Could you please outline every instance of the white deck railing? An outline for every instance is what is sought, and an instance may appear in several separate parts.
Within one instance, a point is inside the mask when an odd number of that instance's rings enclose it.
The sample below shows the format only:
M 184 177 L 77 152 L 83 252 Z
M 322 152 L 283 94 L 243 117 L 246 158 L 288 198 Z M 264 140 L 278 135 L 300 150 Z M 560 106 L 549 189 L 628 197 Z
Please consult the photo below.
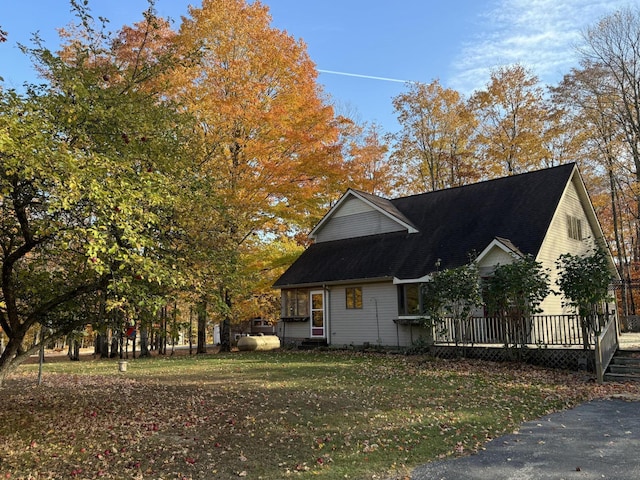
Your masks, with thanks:
M 617 323 L 615 320 L 616 316 L 612 316 L 606 324 L 598 337 L 597 335 L 595 346 L 595 358 L 597 379 L 598 383 L 603 383 L 604 379 L 604 373 L 609 365 L 618 347 L 618 332 Z
M 434 328 L 434 344 L 462 344 L 471 345 L 494 344 L 514 344 L 525 345 L 573 347 L 589 345 L 594 345 L 595 341 L 594 334 L 587 332 L 588 337 L 585 341 L 579 316 L 571 314 L 565 315 L 535 315 L 527 318 L 519 317 L 502 318 L 496 317 L 472 317 L 462 321 L 448 317 L 443 318 Z M 604 319 L 595 319 L 604 323 Z

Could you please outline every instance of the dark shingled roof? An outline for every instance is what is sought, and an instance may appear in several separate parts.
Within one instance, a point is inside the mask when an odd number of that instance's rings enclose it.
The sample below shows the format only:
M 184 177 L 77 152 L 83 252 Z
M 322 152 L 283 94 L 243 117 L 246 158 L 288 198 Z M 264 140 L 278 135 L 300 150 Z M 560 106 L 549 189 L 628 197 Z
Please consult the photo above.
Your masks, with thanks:
M 390 278 L 418 279 L 434 271 L 439 260 L 441 269 L 452 268 L 468 263 L 469 255 L 481 253 L 497 236 L 507 240 L 522 253 L 536 256 L 575 166 L 571 163 L 547 169 L 424 194 L 389 200 L 392 205 L 418 229 L 419 233 L 396 232 L 312 244 L 277 281 L 274 287 L 317 284 L 354 280 Z

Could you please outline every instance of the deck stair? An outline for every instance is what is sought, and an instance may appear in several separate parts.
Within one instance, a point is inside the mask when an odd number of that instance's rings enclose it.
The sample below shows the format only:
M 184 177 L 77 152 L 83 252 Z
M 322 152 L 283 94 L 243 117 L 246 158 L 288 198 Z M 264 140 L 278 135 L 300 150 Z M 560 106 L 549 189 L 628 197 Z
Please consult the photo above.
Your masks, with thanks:
M 640 382 L 640 350 L 617 350 L 609 365 L 604 375 L 604 381 L 611 382 L 628 382 L 632 381 L 636 382 Z
M 328 345 L 327 340 L 322 338 L 323 339 L 307 339 L 303 340 L 301 344 L 298 347 L 298 349 L 303 350 L 311 350 L 319 348 L 327 347 Z

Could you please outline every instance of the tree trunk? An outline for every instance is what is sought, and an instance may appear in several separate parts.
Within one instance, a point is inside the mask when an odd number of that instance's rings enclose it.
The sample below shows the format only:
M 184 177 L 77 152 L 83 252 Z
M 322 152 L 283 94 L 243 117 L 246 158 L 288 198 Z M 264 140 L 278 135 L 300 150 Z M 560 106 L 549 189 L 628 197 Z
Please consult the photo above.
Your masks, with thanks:
M 68 356 L 71 361 L 79 361 L 80 359 L 79 354 L 80 346 L 78 340 L 74 338 L 68 338 Z
M 615 175 L 613 169 L 613 158 L 607 157 L 607 172 L 609 181 L 611 206 L 612 210 L 612 220 L 614 236 L 618 261 L 616 267 L 622 280 L 620 292 L 621 304 L 622 310 L 624 315 L 629 315 L 629 311 L 626 284 L 626 270 L 625 265 L 627 264 L 626 257 L 619 227 L 620 221 L 617 202 L 617 191 Z
M 118 335 L 112 333 L 111 344 L 110 353 L 109 358 L 115 358 L 117 357 L 119 352 L 119 348 Z
M 136 345 L 137 337 L 137 333 L 138 332 L 134 333 L 132 340 L 132 358 L 135 359 L 136 357 Z
M 40 386 L 42 385 L 43 371 L 43 365 L 45 361 L 45 355 L 44 332 L 44 328 L 41 327 L 40 341 L 39 350 L 39 357 L 38 370 L 37 385 Z
M 174 301 L 172 316 L 171 337 L 171 355 L 173 356 L 175 353 L 175 347 L 177 339 L 178 332 L 177 325 L 177 303 L 178 302 Z
M 221 351 L 226 352 L 231 352 L 231 336 L 230 327 L 231 321 L 229 316 L 231 311 L 232 306 L 232 302 L 231 297 L 229 290 L 225 289 L 224 294 L 224 299 L 226 308 L 220 334 L 221 338 Z
M 193 309 L 191 306 L 189 314 L 189 333 L 188 331 L 189 337 L 189 354 L 191 357 L 193 348 L 192 330 L 193 326 L 192 323 L 193 317 L 192 319 L 193 313 Z
M 6 345 L 5 349 L 0 357 L 0 387 L 2 386 L 5 379 L 9 374 L 13 372 L 33 353 L 39 350 L 39 344 L 25 351 L 21 349 L 22 339 L 20 341 L 10 338 Z
M 165 305 L 162 309 L 162 328 L 161 345 L 162 355 L 166 355 L 167 351 L 168 335 L 168 319 L 167 308 Z
M 124 327 L 121 322 L 117 337 L 119 350 L 119 359 L 122 360 L 124 359 Z
M 221 343 L 221 351 L 226 352 L 231 352 L 231 347 L 230 320 L 225 317 L 222 323 L 220 335 Z
M 104 333 L 98 333 L 96 337 L 95 343 L 94 354 L 96 355 L 100 355 L 100 358 L 109 358 L 109 341 L 106 329 Z
M 196 353 L 200 354 L 207 353 L 206 340 L 207 315 L 206 312 L 206 302 L 202 302 L 199 306 L 197 313 L 197 344 Z
M 149 338 L 148 327 L 143 323 L 141 323 L 140 328 L 140 358 L 146 357 L 150 356 L 149 345 Z

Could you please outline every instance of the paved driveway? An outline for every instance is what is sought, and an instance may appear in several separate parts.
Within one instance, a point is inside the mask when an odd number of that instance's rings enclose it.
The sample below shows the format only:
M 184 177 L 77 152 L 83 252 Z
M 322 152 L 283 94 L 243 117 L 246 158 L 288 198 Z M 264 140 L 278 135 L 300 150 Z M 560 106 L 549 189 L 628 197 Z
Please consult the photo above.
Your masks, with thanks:
M 578 479 L 640 480 L 640 401 L 628 401 L 620 399 L 590 401 L 570 410 L 554 414 L 523 424 L 518 433 L 497 438 L 486 445 L 486 449 L 476 455 L 435 462 L 417 468 L 412 474 L 412 480 L 450 480 L 473 479 L 483 480 Z

